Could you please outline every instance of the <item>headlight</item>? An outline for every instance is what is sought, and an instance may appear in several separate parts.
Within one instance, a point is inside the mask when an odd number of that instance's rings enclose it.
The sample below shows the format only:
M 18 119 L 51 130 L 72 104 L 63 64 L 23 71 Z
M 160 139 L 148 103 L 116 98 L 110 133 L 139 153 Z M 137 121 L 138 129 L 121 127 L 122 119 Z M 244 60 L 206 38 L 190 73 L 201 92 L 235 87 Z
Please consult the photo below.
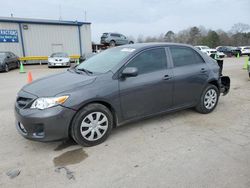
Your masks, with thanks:
M 44 98 L 39 98 L 35 100 L 32 104 L 30 108 L 33 109 L 39 109 L 41 110 L 49 108 L 57 105 L 62 104 L 67 100 L 69 96 L 60 96 L 62 97 L 58 97 Z

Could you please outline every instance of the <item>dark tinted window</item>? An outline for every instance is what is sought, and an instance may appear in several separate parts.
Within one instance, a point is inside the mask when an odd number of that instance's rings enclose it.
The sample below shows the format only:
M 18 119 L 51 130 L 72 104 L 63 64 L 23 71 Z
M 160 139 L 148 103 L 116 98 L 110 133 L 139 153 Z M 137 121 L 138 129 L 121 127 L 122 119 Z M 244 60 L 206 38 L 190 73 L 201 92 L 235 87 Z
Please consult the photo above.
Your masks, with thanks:
M 120 37 L 120 35 L 118 34 L 111 34 L 112 37 Z
M 166 68 L 166 62 L 167 62 L 166 58 L 165 49 L 163 48 L 157 48 L 159 49 L 154 49 L 145 51 L 140 54 L 137 56 L 132 60 L 131 60 L 127 66 L 128 67 L 134 67 L 138 68 L 139 75 L 140 74 L 142 74 L 152 72 L 159 70 L 164 70 L 162 69 Z
M 199 54 L 192 49 L 191 48 L 183 47 L 170 47 L 170 50 L 172 55 L 174 66 L 176 67 L 188 65 L 194 64 L 203 63 L 204 61 Z

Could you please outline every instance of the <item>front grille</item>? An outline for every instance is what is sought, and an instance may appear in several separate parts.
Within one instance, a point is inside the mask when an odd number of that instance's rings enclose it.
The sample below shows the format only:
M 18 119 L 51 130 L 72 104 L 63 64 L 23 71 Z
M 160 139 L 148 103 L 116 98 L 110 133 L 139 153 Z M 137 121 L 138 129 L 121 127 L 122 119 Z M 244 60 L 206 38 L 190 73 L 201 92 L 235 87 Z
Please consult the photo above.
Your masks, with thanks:
M 18 97 L 17 100 L 17 106 L 20 108 L 25 108 L 30 106 L 32 101 L 34 100 L 32 98 Z

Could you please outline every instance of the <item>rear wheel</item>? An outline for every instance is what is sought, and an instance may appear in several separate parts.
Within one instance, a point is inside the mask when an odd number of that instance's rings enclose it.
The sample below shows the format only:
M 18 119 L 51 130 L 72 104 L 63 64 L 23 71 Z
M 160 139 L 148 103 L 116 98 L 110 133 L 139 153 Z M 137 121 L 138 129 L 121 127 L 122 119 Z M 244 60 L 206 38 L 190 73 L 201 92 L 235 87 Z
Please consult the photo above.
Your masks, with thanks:
M 215 85 L 209 84 L 205 89 L 202 94 L 199 102 L 197 106 L 196 105 L 196 110 L 201 113 L 205 114 L 209 113 L 213 111 L 217 105 L 219 97 L 219 91 L 217 87 Z
M 116 44 L 115 41 L 111 40 L 113 41 L 110 41 L 109 46 L 111 47 L 115 47 Z
M 113 125 L 113 118 L 112 114 L 108 108 L 107 108 L 103 105 L 97 103 L 93 103 L 93 104 L 88 105 L 79 111 L 76 115 L 72 122 L 71 131 L 71 135 L 76 142 L 80 145 L 87 146 L 93 146 L 101 143 L 105 141 L 112 129 Z

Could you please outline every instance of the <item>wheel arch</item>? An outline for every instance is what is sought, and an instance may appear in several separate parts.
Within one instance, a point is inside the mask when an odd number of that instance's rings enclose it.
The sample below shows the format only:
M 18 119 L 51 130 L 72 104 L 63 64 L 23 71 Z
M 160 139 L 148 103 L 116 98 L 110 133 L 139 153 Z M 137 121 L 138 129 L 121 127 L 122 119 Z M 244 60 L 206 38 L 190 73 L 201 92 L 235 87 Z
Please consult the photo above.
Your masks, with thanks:
M 217 80 L 213 79 L 214 80 L 211 80 L 207 83 L 215 86 L 216 86 L 220 92 L 220 88 L 219 83 Z
M 115 128 L 116 127 L 118 123 L 118 119 L 116 111 L 112 105 L 108 102 L 103 100 L 95 100 L 91 101 L 87 101 L 89 102 L 83 104 L 76 112 L 74 116 L 72 118 L 70 122 L 70 124 L 68 128 L 68 135 L 71 136 L 71 131 L 72 123 L 77 113 L 82 109 L 88 105 L 93 104 L 101 104 L 109 109 L 113 116 L 113 123 L 114 121 L 113 128 Z

